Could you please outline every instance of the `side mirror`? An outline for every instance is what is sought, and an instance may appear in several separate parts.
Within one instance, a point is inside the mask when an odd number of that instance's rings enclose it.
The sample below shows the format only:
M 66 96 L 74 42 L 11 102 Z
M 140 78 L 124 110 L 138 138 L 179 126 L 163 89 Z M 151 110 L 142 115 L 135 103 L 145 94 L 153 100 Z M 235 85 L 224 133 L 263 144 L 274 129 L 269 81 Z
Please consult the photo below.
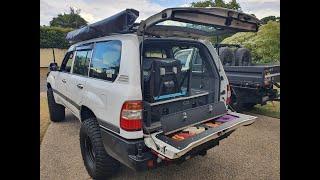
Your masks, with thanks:
M 50 63 L 49 68 L 50 71 L 57 71 L 58 70 L 58 66 L 57 63 Z

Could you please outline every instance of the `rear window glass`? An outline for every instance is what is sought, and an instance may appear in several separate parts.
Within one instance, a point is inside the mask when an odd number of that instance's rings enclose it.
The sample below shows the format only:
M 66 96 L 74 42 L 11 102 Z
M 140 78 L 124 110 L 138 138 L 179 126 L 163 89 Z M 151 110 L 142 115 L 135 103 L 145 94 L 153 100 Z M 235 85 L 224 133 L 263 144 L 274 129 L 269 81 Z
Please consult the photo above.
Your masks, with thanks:
M 95 45 L 93 56 L 91 61 L 90 68 L 89 76 L 95 78 L 104 80 L 113 81 L 115 80 L 119 72 L 120 67 L 121 51 L 121 42 L 119 41 L 108 41 L 104 42 L 97 42 Z

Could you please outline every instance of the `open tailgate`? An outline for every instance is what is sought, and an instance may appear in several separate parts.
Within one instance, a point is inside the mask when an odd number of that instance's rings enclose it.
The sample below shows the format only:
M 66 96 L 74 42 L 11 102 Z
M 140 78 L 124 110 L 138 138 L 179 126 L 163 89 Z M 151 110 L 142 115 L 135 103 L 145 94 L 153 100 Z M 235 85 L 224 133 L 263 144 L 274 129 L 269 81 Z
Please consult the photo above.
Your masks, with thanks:
M 137 31 L 138 35 L 142 35 L 144 32 L 148 32 L 148 29 L 159 23 L 164 21 L 169 20 L 187 23 L 198 25 L 201 25 L 230 30 L 230 29 L 240 31 L 257 31 L 260 24 L 260 20 L 255 17 L 251 15 L 240 12 L 234 10 L 222 8 L 213 7 L 211 8 L 170 8 L 166 9 L 161 12 L 154 15 L 141 22 L 139 26 Z M 157 35 L 160 35 L 161 30 L 160 28 Z M 153 33 L 157 31 L 156 29 L 153 29 Z
M 233 119 L 220 125 L 216 127 L 207 128 L 205 131 L 182 141 L 176 141 L 168 136 L 162 131 L 156 132 L 144 138 L 145 144 L 150 148 L 161 155 L 167 158 L 171 159 L 175 159 L 180 157 L 192 150 L 192 149 L 209 141 L 220 137 L 221 136 L 242 126 L 251 124 L 255 121 L 256 117 L 248 115 L 238 113 L 234 112 L 228 112 L 227 116 L 233 116 Z

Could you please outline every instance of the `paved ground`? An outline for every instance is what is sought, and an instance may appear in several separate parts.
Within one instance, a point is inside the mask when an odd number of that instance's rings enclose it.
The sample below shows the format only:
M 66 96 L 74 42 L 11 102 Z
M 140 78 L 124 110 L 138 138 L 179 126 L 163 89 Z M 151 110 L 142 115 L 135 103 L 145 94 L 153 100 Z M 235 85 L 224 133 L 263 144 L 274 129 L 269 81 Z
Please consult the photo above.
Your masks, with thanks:
M 137 173 L 125 167 L 121 167 L 120 172 L 113 177 L 112 179 L 183 179 L 274 179 L 280 179 L 280 120 L 273 118 L 262 116 L 257 116 L 259 117 L 253 125 L 239 129 L 226 139 L 221 142 L 220 145 L 208 151 L 207 157 L 195 157 L 179 165 L 172 165 L 144 172 Z M 80 150 L 78 137 L 80 124 L 73 115 L 67 113 L 66 121 L 59 123 L 51 123 L 43 140 L 40 153 L 40 163 L 41 179 L 90 179 L 83 165 Z
M 46 77 L 48 70 L 48 68 L 40 68 L 40 92 L 45 92 L 46 90 L 46 79 L 47 75 Z

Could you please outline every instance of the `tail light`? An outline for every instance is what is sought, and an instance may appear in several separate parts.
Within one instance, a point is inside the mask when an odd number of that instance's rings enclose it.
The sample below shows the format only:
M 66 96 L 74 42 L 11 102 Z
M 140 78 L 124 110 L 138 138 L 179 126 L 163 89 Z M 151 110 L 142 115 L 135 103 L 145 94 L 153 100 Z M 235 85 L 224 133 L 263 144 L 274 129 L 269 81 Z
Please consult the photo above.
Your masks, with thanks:
M 120 121 L 120 126 L 123 130 L 130 131 L 138 131 L 142 129 L 142 116 L 143 106 L 142 101 L 126 101 L 123 105 L 121 110 Z
M 226 104 L 230 104 L 231 102 L 231 88 L 229 84 L 227 86 L 227 97 Z

